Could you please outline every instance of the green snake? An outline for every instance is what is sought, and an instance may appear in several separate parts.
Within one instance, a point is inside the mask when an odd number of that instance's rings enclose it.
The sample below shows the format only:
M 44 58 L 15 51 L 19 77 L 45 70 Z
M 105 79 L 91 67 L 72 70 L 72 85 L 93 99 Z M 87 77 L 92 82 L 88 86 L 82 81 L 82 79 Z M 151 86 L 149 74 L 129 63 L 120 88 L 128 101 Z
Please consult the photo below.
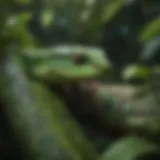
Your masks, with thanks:
M 18 140 L 26 147 L 25 151 L 29 153 L 31 159 L 43 160 L 62 159 L 85 160 L 83 159 L 94 160 L 98 155 L 92 146 L 88 141 L 79 125 L 75 121 L 67 110 L 63 102 L 53 93 L 49 91 L 41 80 L 54 83 L 70 83 L 82 80 L 95 78 L 103 75 L 110 65 L 106 59 L 103 50 L 90 47 L 84 47 L 79 45 L 67 46 L 59 45 L 61 46 L 56 46 L 49 49 L 31 50 L 27 49 L 22 51 L 21 54 L 17 54 L 5 53 L 2 57 L 0 64 L 0 68 L 2 72 L 2 77 L 0 81 L 0 87 L 2 102 L 5 104 L 3 109 Z M 74 64 L 72 59 L 76 54 L 84 56 L 85 60 L 85 63 L 81 65 Z
M 107 58 L 104 51 L 102 49 L 94 47 L 83 46 L 79 45 L 57 45 L 57 46 L 49 48 L 44 49 L 28 49 L 24 50 L 24 54 L 23 55 L 25 58 L 26 65 L 28 67 L 29 65 L 30 69 L 29 68 L 30 73 L 40 79 L 44 79 L 45 80 L 50 81 L 50 83 L 64 83 L 66 82 L 71 83 L 94 78 L 99 77 L 102 75 L 106 74 L 107 70 L 111 68 L 111 64 Z M 76 58 L 81 58 L 83 62 L 80 64 L 75 63 Z

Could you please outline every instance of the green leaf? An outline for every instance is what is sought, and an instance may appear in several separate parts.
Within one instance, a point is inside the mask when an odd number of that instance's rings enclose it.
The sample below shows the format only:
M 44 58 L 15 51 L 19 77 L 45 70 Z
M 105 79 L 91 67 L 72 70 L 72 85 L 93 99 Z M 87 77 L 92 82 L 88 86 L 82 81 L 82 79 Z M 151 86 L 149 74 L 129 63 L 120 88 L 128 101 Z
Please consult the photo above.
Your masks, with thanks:
M 93 160 L 97 157 L 97 153 L 95 152 L 94 148 L 83 132 L 82 128 L 79 125 L 74 119 L 67 109 L 66 105 L 64 104 L 62 100 L 57 97 L 54 93 L 52 93 L 44 86 L 36 82 L 32 85 L 35 90 L 36 95 L 41 105 L 40 111 L 45 115 L 51 130 L 55 133 L 57 141 L 72 155 L 73 159 L 78 160 L 84 159 Z
M 154 145 L 148 142 L 143 139 L 136 137 L 126 137 L 122 139 L 113 144 L 99 159 L 100 160 L 135 160 L 135 158 L 140 157 L 143 155 L 150 153 L 154 153 L 157 152 L 158 154 L 158 148 Z
M 152 59 L 157 55 L 160 48 L 160 37 L 155 37 L 155 38 L 148 41 L 147 41 L 141 51 L 140 56 L 140 60 L 145 61 L 150 61 L 148 60 Z
M 49 26 L 50 26 L 50 25 L 54 20 L 54 14 L 53 9 L 46 9 L 48 10 L 44 10 L 41 16 L 40 21 L 41 19 L 41 23 L 45 28 Z
M 104 7 L 104 12 L 102 17 L 102 21 L 105 22 L 107 22 L 113 18 L 122 7 L 126 4 L 126 0 L 110 0 L 106 5 L 105 9 Z
M 140 65 L 133 64 L 133 65 L 126 66 L 128 67 L 124 69 L 122 73 L 122 76 L 125 81 L 131 80 L 136 78 L 140 79 L 138 78 L 143 79 L 148 79 L 150 75 L 151 72 L 150 69 L 144 66 L 140 66 Z
M 35 41 L 34 43 L 33 37 L 29 32 L 26 27 L 27 22 L 28 22 L 32 15 L 32 13 L 28 12 L 24 12 L 26 13 L 22 13 L 18 15 L 14 15 L 10 17 L 9 18 L 7 21 L 6 26 L 7 30 L 6 31 L 7 34 L 10 34 L 17 38 L 22 44 L 23 45 L 25 45 L 25 47 L 31 46 L 29 47 L 35 46 Z
M 7 19 L 6 24 L 7 28 L 12 29 L 13 28 L 19 30 L 16 28 L 20 25 L 21 26 L 26 24 L 30 18 L 32 14 L 27 12 L 28 13 L 22 13 L 18 15 L 15 15 L 11 16 Z
M 146 26 L 142 31 L 140 34 L 139 39 L 139 41 L 143 43 L 144 42 L 150 39 L 156 37 L 154 36 L 160 35 L 160 17 L 158 17 L 153 20 L 148 24 Z

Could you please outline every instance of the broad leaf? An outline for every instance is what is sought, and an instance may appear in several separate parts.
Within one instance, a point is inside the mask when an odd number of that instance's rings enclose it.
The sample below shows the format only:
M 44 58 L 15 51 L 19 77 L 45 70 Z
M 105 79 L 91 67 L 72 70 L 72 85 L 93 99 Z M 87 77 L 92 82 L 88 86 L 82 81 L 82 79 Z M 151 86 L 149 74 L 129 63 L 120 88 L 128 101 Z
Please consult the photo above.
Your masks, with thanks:
M 140 79 L 138 78 L 142 79 L 146 79 L 145 80 L 149 78 L 150 74 L 150 69 L 144 66 L 141 66 L 137 64 L 138 65 L 134 64 L 132 65 L 130 65 L 125 68 L 122 73 L 122 76 L 125 81 L 131 80 L 134 79 Z
M 160 35 L 160 17 L 158 17 L 156 18 L 148 24 L 147 24 L 140 34 L 139 39 L 141 43 L 142 41 L 142 43 L 158 35 Z
M 155 38 L 148 41 L 147 42 L 144 46 L 141 52 L 140 56 L 140 60 L 145 60 L 143 61 L 148 60 L 149 60 L 155 56 L 156 54 L 160 54 L 158 52 L 160 49 L 160 37 L 159 36 Z
M 112 145 L 109 148 L 99 159 L 100 160 L 135 160 L 135 158 L 141 157 L 141 156 L 149 153 L 153 153 L 158 152 L 156 145 L 154 145 L 148 142 L 143 139 L 136 137 L 126 137 L 116 142 Z
M 104 12 L 102 17 L 102 21 L 105 22 L 107 22 L 114 17 L 121 8 L 126 4 L 126 0 L 110 0 L 106 5 L 105 9 L 104 7 Z

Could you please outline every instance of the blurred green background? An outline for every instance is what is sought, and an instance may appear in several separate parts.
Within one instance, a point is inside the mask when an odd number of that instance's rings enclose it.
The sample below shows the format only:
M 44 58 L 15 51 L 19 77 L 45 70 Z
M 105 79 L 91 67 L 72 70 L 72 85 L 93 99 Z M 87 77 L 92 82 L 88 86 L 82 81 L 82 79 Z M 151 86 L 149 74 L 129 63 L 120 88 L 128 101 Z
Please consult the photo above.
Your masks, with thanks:
M 113 71 L 109 78 L 107 74 L 107 76 L 100 80 L 106 84 L 110 83 L 117 84 L 126 85 L 130 84 L 135 85 L 144 85 L 150 86 L 149 78 L 152 68 L 157 67 L 159 73 L 160 55 L 160 0 L 0 0 L 0 47 L 1 53 L 5 52 L 7 46 L 18 43 L 22 48 L 33 47 L 31 48 L 46 47 L 58 44 L 69 43 L 69 44 L 80 43 L 84 45 L 92 45 L 102 47 L 109 58 L 113 65 Z M 159 132 L 157 137 L 148 138 L 144 140 L 144 135 L 137 138 L 132 137 L 121 139 L 126 133 L 120 138 L 116 138 L 106 137 L 102 134 L 94 133 L 88 129 L 87 133 L 91 139 L 93 138 L 97 148 L 97 152 L 101 153 L 104 152 L 100 158 L 95 158 L 101 160 L 136 160 L 141 159 L 145 160 L 152 159 L 160 159 L 159 142 Z M 158 88 L 160 77 L 157 73 L 152 75 L 152 87 Z M 2 159 L 4 154 L 4 160 L 9 159 L 2 151 Z M 88 119 L 92 117 L 87 117 L 83 124 L 87 124 Z M 21 159 L 24 160 L 24 152 Z M 123 91 L 123 86 L 119 90 Z M 119 94 L 116 98 L 122 93 L 117 92 Z M 38 160 L 44 160 L 46 159 L 35 159 Z M 153 144 L 149 144 L 151 140 Z M 47 160 L 51 160 L 48 156 Z M 106 144 L 108 144 L 106 149 L 105 151 Z M 76 160 L 83 160 L 81 159 L 73 159 Z M 144 88 L 142 92 L 146 91 Z M 0 160 L 1 158 L 1 151 L 0 153 Z

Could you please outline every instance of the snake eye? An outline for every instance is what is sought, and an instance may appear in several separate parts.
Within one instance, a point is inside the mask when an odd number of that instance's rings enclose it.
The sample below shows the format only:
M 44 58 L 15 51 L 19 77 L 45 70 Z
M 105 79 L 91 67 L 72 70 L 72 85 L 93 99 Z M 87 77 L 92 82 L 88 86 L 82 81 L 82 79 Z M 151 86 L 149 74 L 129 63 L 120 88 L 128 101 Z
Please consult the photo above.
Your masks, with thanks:
M 87 63 L 87 58 L 83 55 L 75 55 L 77 56 L 73 56 L 73 61 L 75 64 L 82 65 L 86 63 Z

